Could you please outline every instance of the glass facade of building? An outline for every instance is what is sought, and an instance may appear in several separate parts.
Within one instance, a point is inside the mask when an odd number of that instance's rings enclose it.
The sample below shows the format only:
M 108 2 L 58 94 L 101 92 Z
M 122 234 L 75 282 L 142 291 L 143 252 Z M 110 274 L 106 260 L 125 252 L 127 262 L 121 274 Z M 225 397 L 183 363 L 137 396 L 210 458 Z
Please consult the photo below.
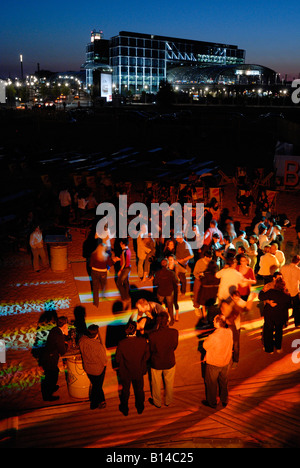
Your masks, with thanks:
M 230 85 L 270 84 L 274 84 L 277 80 L 278 76 L 276 72 L 264 66 L 252 64 L 240 64 L 236 65 L 225 65 L 198 67 L 193 67 L 183 66 L 170 69 L 167 73 L 167 78 L 170 83 L 181 88 L 185 86 L 192 86 L 196 84 L 214 84 L 219 85 L 223 84 Z
M 93 74 L 95 70 L 109 70 L 109 40 L 103 39 L 102 35 L 103 35 L 102 31 L 93 30 L 91 33 L 91 42 L 87 44 L 86 49 L 86 62 L 82 66 L 86 71 L 86 86 L 91 87 L 94 81 L 93 78 Z
M 127 90 L 136 93 L 141 93 L 142 91 L 154 93 L 158 91 L 160 81 L 167 79 L 167 73 L 170 68 L 188 64 L 197 66 L 220 65 L 237 65 L 245 63 L 245 51 L 236 46 L 223 44 L 189 40 L 168 37 L 128 32 L 121 32 L 110 40 L 110 65 L 113 71 L 113 81 L 116 93 L 124 94 Z

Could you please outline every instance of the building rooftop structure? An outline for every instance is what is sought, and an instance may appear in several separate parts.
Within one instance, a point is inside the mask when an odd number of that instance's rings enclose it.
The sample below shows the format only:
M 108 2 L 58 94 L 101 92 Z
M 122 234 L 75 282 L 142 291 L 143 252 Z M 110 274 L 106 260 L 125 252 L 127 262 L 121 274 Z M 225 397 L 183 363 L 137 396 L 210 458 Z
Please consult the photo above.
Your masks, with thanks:
M 252 64 L 244 64 L 232 65 L 227 64 L 223 65 L 219 65 L 203 66 L 199 65 L 195 66 L 182 66 L 169 69 L 167 73 L 167 78 L 172 84 L 181 86 L 182 85 L 207 84 L 238 84 L 242 85 L 259 84 L 271 84 L 275 83 L 278 75 L 276 72 L 264 66 Z

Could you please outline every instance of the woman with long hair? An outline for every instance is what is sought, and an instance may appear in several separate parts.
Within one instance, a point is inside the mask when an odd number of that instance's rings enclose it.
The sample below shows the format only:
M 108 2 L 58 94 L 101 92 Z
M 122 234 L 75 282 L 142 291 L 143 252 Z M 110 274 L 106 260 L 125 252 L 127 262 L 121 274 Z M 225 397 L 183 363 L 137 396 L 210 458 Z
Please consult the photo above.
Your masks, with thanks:
M 227 221 L 225 227 L 225 234 L 229 236 L 231 243 L 237 236 L 236 231 L 233 222 Z
M 172 238 L 167 240 L 166 240 L 163 251 L 163 255 L 167 258 L 172 255 L 176 256 L 175 255 L 176 249 L 176 244 L 174 239 Z

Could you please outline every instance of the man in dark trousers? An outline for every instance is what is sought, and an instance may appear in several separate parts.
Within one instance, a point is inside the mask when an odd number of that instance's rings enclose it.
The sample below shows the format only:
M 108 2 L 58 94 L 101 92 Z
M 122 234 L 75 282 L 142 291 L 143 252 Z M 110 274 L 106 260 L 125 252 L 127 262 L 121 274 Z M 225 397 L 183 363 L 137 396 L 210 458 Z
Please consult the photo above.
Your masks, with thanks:
M 90 402 L 90 408 L 93 410 L 97 408 L 106 408 L 105 396 L 103 390 L 103 384 L 106 370 L 107 360 L 106 351 L 101 339 L 101 337 L 98 325 L 91 324 L 87 329 L 87 333 L 82 336 L 79 341 L 79 346 L 83 362 L 83 367 L 91 383 Z
M 173 400 L 173 387 L 175 375 L 175 369 L 176 365 L 175 360 L 175 351 L 178 345 L 178 330 L 173 328 L 169 328 L 169 316 L 167 312 L 159 312 L 157 319 L 158 329 L 149 335 L 149 340 L 151 359 L 150 358 L 151 366 L 152 398 L 149 399 L 150 403 L 157 407 L 161 407 L 161 393 L 162 379 L 164 379 L 165 391 L 165 403 L 167 407 Z
M 128 402 L 130 394 L 130 387 L 132 383 L 135 396 L 135 404 L 138 414 L 142 413 L 144 409 L 144 401 L 145 397 L 144 392 L 144 375 L 147 371 L 147 361 L 150 357 L 148 341 L 143 337 L 136 337 L 136 331 L 137 327 L 136 322 L 130 321 L 125 329 L 126 338 L 120 341 L 117 347 L 116 356 L 115 355 L 116 361 L 119 366 L 119 375 L 122 386 L 119 409 L 126 417 L 129 413 Z
M 131 269 L 131 251 L 129 248 L 129 242 L 127 238 L 120 241 L 120 245 L 122 252 L 120 257 L 114 257 L 112 261 L 120 261 L 120 269 L 118 273 L 118 277 L 116 283 L 118 289 L 120 293 L 123 304 L 126 310 L 129 306 L 131 300 L 129 292 L 129 276 Z
M 176 272 L 179 278 L 181 285 L 181 294 L 184 295 L 186 294 L 186 286 L 187 288 L 186 280 L 186 276 L 188 264 L 190 260 L 194 258 L 194 254 L 191 248 L 189 243 L 183 238 L 183 233 L 176 233 L 176 249 L 175 253 L 176 259 Z
M 231 329 L 227 328 L 225 318 L 221 313 L 214 318 L 214 323 L 215 331 L 207 337 L 202 345 L 206 352 L 205 357 L 205 383 L 206 399 L 202 401 L 203 404 L 212 408 L 217 408 L 217 395 L 219 390 L 220 400 L 223 406 L 227 406 L 228 400 L 228 374 L 232 358 L 233 340 L 233 335 Z
M 57 384 L 59 373 L 58 363 L 59 357 L 64 355 L 68 348 L 67 340 L 68 338 L 68 322 L 67 317 L 62 316 L 57 319 L 57 326 L 51 329 L 49 333 L 45 347 L 42 353 L 41 364 L 44 370 L 44 380 L 42 384 L 42 393 L 44 401 L 55 401 L 59 399 L 59 396 L 54 396 L 53 393 L 59 389 Z
M 177 290 L 178 286 L 178 282 L 176 274 L 168 268 L 168 260 L 164 258 L 161 262 L 161 269 L 156 272 L 154 277 L 153 286 L 157 288 L 156 292 L 158 301 L 162 304 L 165 300 L 167 306 L 170 318 L 170 325 L 172 326 L 174 323 L 174 295 Z M 179 319 L 176 317 L 176 321 Z

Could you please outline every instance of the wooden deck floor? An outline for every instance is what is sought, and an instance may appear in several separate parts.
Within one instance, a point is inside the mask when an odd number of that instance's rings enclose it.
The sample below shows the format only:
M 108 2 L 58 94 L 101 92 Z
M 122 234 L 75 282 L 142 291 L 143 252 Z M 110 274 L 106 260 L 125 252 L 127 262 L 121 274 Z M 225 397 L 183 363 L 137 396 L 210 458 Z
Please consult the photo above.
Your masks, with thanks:
M 200 404 L 204 396 L 202 389 L 194 385 L 175 389 L 175 397 L 172 405 L 158 409 L 146 402 L 145 409 L 142 415 L 138 415 L 134 406 L 133 396 L 130 400 L 130 410 L 127 418 L 118 411 L 118 398 L 109 398 L 105 409 L 91 411 L 87 401 L 43 408 L 18 416 L 16 435 L 11 440 L 10 446 L 21 448 L 176 448 L 224 447 L 245 448 L 295 448 L 300 446 L 300 409 L 299 396 L 300 392 L 299 371 L 287 376 L 270 376 L 257 380 L 253 378 L 246 382 L 230 381 L 230 400 L 227 408 L 219 407 L 216 411 Z M 151 395 L 146 391 L 146 399 Z

